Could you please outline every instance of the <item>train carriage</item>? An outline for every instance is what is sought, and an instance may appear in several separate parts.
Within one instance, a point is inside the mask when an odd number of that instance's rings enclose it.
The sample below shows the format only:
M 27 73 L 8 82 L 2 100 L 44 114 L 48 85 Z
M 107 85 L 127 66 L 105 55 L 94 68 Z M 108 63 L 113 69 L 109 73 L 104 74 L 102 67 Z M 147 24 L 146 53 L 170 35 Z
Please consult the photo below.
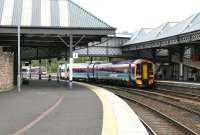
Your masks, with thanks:
M 110 63 L 104 63 L 106 62 L 100 63 L 96 63 L 88 64 L 84 63 L 76 64 L 73 65 L 73 78 L 76 80 L 83 80 L 94 81 L 102 83 L 118 84 L 123 85 L 135 87 L 139 87 L 143 88 L 148 87 L 154 87 L 155 78 L 154 77 L 154 64 L 150 61 L 142 59 L 138 59 L 136 60 L 118 61 Z
M 73 79 L 78 80 L 86 80 L 88 77 L 88 64 L 83 63 L 81 64 L 73 64 Z
M 134 60 L 135 79 L 135 83 L 136 83 L 138 87 L 154 87 L 155 80 L 154 69 L 154 65 L 151 61 L 140 59 L 135 61 Z

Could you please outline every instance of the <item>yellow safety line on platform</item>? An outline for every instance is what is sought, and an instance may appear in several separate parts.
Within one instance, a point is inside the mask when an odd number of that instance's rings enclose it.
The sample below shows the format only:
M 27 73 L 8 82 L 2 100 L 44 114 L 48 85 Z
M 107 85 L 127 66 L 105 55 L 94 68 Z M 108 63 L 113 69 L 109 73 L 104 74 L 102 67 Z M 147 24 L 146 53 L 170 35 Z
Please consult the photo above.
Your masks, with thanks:
M 113 110 L 112 107 L 111 103 L 103 92 L 105 89 L 94 86 L 88 84 L 80 83 L 76 83 L 86 87 L 96 93 L 96 94 L 100 99 L 102 103 L 103 107 L 103 121 L 102 134 L 100 135 L 118 135 L 118 130 L 117 121 Z

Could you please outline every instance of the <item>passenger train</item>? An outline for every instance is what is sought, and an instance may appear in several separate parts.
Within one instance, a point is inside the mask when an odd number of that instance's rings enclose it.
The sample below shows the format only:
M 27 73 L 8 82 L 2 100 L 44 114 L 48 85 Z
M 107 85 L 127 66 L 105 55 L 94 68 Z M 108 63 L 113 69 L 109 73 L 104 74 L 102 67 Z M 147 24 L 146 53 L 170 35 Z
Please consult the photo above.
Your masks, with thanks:
M 154 64 L 150 61 L 142 59 L 138 59 L 136 60 L 118 61 L 110 63 L 100 62 L 98 62 L 90 64 L 83 63 L 79 64 L 73 64 L 73 79 L 76 80 L 95 81 L 93 82 L 105 83 L 123 85 L 130 87 L 134 87 L 145 88 L 154 87 L 155 81 L 154 68 Z

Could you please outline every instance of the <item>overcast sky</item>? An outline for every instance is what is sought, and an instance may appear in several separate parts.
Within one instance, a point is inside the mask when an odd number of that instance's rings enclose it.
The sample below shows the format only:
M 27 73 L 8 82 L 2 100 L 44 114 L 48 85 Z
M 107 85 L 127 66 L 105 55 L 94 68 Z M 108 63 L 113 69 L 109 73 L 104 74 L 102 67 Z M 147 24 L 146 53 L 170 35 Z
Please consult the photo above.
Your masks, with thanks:
M 196 13 L 200 12 L 200 0 L 72 0 L 75 2 L 107 23 L 112 26 L 118 28 L 118 32 L 125 31 L 133 32 L 135 30 L 142 28 L 153 28 L 158 26 L 163 23 L 170 21 L 170 22 L 174 22 L 181 21 L 186 18 L 195 13 Z

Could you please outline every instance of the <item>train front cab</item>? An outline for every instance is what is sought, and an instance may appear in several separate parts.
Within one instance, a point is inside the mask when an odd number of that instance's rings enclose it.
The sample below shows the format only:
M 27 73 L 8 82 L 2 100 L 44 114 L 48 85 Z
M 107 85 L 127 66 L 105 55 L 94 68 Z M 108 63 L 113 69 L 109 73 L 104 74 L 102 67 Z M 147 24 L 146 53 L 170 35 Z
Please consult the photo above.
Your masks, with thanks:
M 142 63 L 137 63 L 135 67 L 135 80 L 137 87 L 144 88 L 154 87 L 154 74 L 153 67 L 153 63 L 147 62 L 140 62 Z

